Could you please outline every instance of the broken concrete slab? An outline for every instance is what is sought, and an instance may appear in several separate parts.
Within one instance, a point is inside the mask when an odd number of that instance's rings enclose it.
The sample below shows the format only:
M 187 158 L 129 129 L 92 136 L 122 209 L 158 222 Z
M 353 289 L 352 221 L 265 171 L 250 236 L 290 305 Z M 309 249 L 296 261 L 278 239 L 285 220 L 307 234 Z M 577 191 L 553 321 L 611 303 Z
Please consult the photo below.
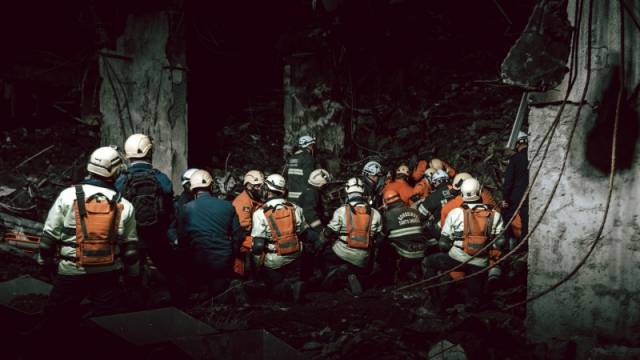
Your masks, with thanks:
M 428 354 L 428 359 L 449 360 L 467 360 L 466 354 L 464 350 L 460 345 L 452 343 L 446 340 L 442 340 L 431 347 Z
M 6 282 L 0 283 L 0 317 L 2 320 L 3 327 L 15 328 L 25 330 L 35 325 L 44 311 L 44 305 L 51 289 L 52 285 L 27 275 Z
M 195 319 L 174 307 L 163 308 L 129 313 L 125 313 L 107 316 L 94 317 L 90 320 L 101 328 L 135 346 L 141 346 L 166 342 L 179 338 L 193 336 L 204 335 L 213 333 L 214 329 L 208 325 Z
M 268 360 L 271 359 L 285 360 L 292 359 L 302 359 L 302 355 L 295 349 L 266 330 L 257 330 L 243 331 L 226 334 L 202 336 L 177 339 L 172 341 L 177 346 L 189 356 L 194 359 L 209 359 L 213 358 L 220 359 Z

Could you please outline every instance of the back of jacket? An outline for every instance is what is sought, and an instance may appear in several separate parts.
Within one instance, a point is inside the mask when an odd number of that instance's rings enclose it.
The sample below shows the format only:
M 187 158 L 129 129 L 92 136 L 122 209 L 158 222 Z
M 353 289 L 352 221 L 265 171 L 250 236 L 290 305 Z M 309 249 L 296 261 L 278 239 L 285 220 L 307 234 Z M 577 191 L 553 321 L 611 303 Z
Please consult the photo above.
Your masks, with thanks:
M 301 195 L 308 183 L 307 182 L 310 174 L 316 167 L 316 161 L 312 154 L 307 149 L 300 149 L 288 161 L 287 180 L 288 196 L 288 200 L 300 206 L 299 199 Z
M 398 205 L 392 204 L 383 215 L 383 230 L 386 238 L 401 256 L 409 258 L 420 258 L 424 256 L 424 251 L 426 247 L 426 240 L 422 232 L 420 213 L 416 209 L 400 204 Z

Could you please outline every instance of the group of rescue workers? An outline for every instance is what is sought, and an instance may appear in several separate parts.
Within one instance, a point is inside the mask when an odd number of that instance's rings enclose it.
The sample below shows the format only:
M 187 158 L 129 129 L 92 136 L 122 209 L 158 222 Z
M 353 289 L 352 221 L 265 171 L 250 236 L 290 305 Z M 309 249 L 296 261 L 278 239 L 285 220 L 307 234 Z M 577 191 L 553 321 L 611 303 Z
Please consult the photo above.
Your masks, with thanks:
M 479 271 L 500 257 L 502 251 L 513 246 L 527 228 L 526 200 L 506 234 L 502 229 L 521 201 L 527 186 L 527 136 L 522 132 L 518 139 L 517 150 L 508 167 L 503 190 L 503 202 L 499 208 L 486 188 L 470 173 L 458 172 L 448 163 L 440 159 L 420 160 L 411 165 L 401 164 L 385 176 L 380 162 L 368 161 L 362 169 L 362 173 L 343 182 L 335 196 L 335 182 L 328 171 L 317 167 L 315 138 L 306 135 L 299 138 L 297 151 L 289 158 L 286 169 L 287 178 L 277 173 L 266 176 L 259 170 L 248 171 L 243 178 L 243 190 L 232 202 L 216 197 L 212 175 L 203 169 L 187 169 L 182 176 L 183 192 L 174 198 L 172 183 L 167 176 L 152 166 L 153 142 L 149 136 L 134 133 L 124 144 L 124 158 L 115 146 L 100 147 L 91 154 L 87 166 L 88 176 L 79 184 L 62 191 L 49 211 L 40 244 L 39 259 L 45 273 L 53 275 L 53 286 L 46 309 L 46 323 L 55 324 L 78 311 L 79 304 L 86 296 L 91 299 L 93 315 L 125 311 L 136 305 L 130 294 L 144 289 L 145 274 L 151 263 L 162 276 L 175 304 L 183 304 L 193 286 L 207 286 L 210 295 L 214 296 L 236 288 L 246 299 L 242 284 L 249 279 L 264 283 L 267 292 L 275 297 L 301 301 L 305 292 L 313 288 L 332 290 L 347 287 L 355 296 L 374 283 L 386 285 L 433 276 L 465 263 L 458 271 L 448 273 L 452 279 Z M 486 281 L 497 278 L 501 272 L 496 266 L 485 276 L 476 276 L 465 281 L 467 304 L 477 304 L 482 297 Z M 432 293 L 433 302 L 438 303 L 438 294 Z

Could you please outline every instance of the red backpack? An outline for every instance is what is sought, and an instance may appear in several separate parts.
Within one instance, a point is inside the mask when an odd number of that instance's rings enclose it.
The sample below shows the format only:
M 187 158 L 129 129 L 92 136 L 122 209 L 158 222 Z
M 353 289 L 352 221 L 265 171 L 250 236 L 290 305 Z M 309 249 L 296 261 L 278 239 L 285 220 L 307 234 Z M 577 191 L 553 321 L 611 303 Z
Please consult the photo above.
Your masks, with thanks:
M 347 205 L 345 209 L 345 219 L 347 235 L 347 245 L 352 248 L 363 249 L 367 249 L 369 246 L 369 242 L 372 218 L 370 206 L 355 206 Z
M 491 233 L 493 224 L 494 213 L 492 209 L 483 206 L 474 208 L 473 209 L 463 204 L 462 208 L 464 213 L 463 249 L 467 254 L 472 255 L 476 254 L 485 247 L 492 237 Z

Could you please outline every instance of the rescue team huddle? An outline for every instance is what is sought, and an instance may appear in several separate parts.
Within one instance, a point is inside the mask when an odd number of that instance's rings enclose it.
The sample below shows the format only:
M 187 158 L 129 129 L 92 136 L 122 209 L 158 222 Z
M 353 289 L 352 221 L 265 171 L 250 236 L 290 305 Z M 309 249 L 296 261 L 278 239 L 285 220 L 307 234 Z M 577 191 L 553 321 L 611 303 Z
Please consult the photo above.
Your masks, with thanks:
M 174 198 L 170 178 L 152 166 L 153 143 L 150 137 L 139 133 L 131 136 L 125 141 L 124 152 L 130 164 L 127 168 L 116 147 L 100 147 L 92 153 L 87 164 L 88 176 L 79 184 L 63 190 L 49 211 L 40 245 L 39 261 L 45 272 L 53 276 L 54 285 L 46 307 L 47 321 L 53 324 L 75 312 L 85 296 L 91 300 L 93 316 L 142 307 L 147 269 L 152 264 L 162 276 L 174 304 L 183 305 L 193 287 L 206 286 L 211 297 L 234 289 L 246 300 L 242 284 L 246 278 L 263 282 L 268 296 L 299 302 L 310 288 L 335 290 L 347 287 L 355 296 L 374 283 L 385 285 L 432 276 L 465 262 L 459 270 L 448 275 L 454 279 L 478 271 L 500 258 L 502 251 L 513 246 L 526 230 L 526 203 L 507 232 L 502 229 L 513 213 L 526 189 L 526 134 L 520 133 L 516 153 L 507 170 L 503 208 L 509 217 L 501 215 L 488 189 L 469 173 L 459 172 L 442 159 L 421 160 L 412 165 L 400 164 L 391 175 L 384 176 L 381 164 L 375 161 L 366 162 L 360 175 L 349 179 L 336 191 L 332 177 L 326 170 L 317 168 L 314 137 L 300 136 L 297 150 L 288 160 L 287 179 L 279 174 L 264 175 L 259 169 L 247 172 L 243 180 L 244 190 L 231 202 L 218 198 L 213 190 L 214 180 L 206 170 L 187 169 L 182 176 L 183 193 Z M 499 277 L 500 269 L 496 266 L 485 276 L 475 276 L 465 281 L 467 303 L 473 305 L 482 298 L 486 281 Z M 431 297 L 435 307 L 441 307 L 439 293 L 434 292 Z M 482 251 L 492 241 L 488 251 Z

